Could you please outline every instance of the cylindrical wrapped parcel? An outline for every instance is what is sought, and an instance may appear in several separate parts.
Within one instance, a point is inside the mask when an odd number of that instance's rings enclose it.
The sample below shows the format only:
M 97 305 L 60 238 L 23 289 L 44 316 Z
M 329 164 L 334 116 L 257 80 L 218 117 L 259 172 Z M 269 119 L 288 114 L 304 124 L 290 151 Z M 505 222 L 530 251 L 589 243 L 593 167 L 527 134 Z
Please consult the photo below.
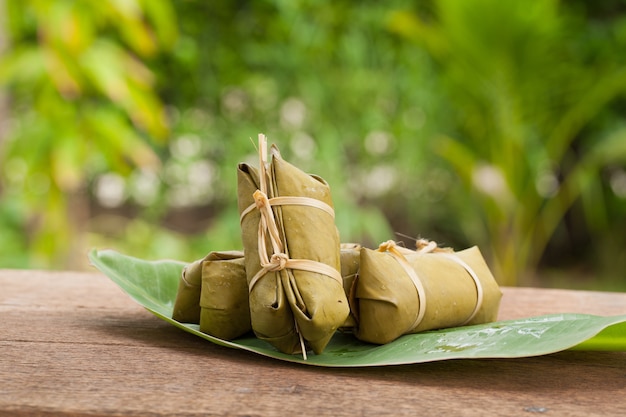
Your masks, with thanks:
M 501 292 L 478 248 L 474 247 L 458 252 L 441 250 L 430 245 L 424 246 L 431 249 L 414 251 L 398 247 L 387 241 L 379 250 L 361 249 L 360 270 L 351 304 L 358 321 L 355 335 L 359 340 L 379 344 L 389 343 L 402 335 L 429 330 L 496 321 L 501 296 Z
M 225 340 L 231 340 L 245 334 L 251 330 L 247 280 L 244 262 L 244 255 L 242 251 L 227 251 L 223 252 L 213 252 L 203 261 L 201 295 L 199 304 L 201 309 L 199 325 L 200 331 Z
M 260 135 L 259 147 L 261 162 L 259 172 L 245 164 L 240 164 L 238 171 L 238 198 L 246 267 L 249 288 L 251 321 L 253 330 L 258 337 L 269 342 L 282 352 L 306 354 L 306 349 L 310 348 L 316 353 L 321 353 L 335 332 L 348 317 L 349 309 L 340 272 L 340 249 L 339 234 L 334 222 L 334 214 L 329 186 L 322 178 L 307 174 L 282 159 L 276 147 L 272 145 L 272 160 L 268 167 L 265 159 L 266 145 L 264 136 Z

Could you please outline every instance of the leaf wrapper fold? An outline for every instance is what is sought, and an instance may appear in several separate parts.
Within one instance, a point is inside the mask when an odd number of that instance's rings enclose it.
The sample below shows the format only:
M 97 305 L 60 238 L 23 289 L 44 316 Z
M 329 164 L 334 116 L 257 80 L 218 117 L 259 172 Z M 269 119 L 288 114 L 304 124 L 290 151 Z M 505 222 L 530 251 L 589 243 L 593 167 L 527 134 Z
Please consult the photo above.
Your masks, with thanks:
M 201 311 L 199 321 L 200 331 L 225 340 L 231 340 L 249 332 L 251 328 L 247 280 L 244 262 L 244 254 L 240 251 L 228 251 L 224 252 L 212 252 L 207 256 L 202 264 L 202 280 L 201 295 L 199 303 Z
M 354 293 L 356 278 L 358 275 L 360 263 L 360 252 L 362 248 L 361 245 L 354 243 L 342 243 L 340 246 L 340 257 L 341 273 L 343 282 L 344 292 L 349 300 L 352 296 L 353 291 Z M 340 328 L 341 331 L 352 331 L 356 324 L 356 320 L 351 310 L 349 315 L 342 326 Z
M 321 353 L 335 332 L 344 322 L 349 314 L 349 307 L 340 276 L 340 249 L 339 234 L 334 222 L 334 214 L 308 204 L 292 203 L 293 197 L 315 200 L 332 210 L 332 201 L 329 186 L 322 178 L 305 173 L 282 159 L 277 148 L 272 146 L 272 159 L 267 172 L 262 151 L 260 172 L 246 164 L 240 164 L 238 170 L 238 203 L 241 216 L 242 239 L 246 256 L 245 264 L 250 294 L 249 298 L 252 327 L 257 337 L 267 341 L 284 353 L 304 353 L 303 343 L 317 354 Z M 259 191 L 267 195 L 277 232 L 264 239 L 265 247 L 260 247 L 261 228 L 267 221 L 259 209 L 248 210 L 257 204 Z M 280 255 L 286 259 L 287 267 L 268 270 L 262 252 L 273 256 Z M 335 274 L 336 279 L 328 274 L 291 266 L 301 261 L 308 265 L 319 264 Z
M 363 341 L 379 344 L 389 343 L 402 335 L 429 330 L 492 322 L 496 320 L 502 294 L 477 246 L 458 252 L 430 252 L 424 253 L 403 249 L 402 254 L 406 262 L 405 266 L 388 252 L 362 249 L 360 256 L 360 271 L 351 303 L 358 320 L 358 325 L 354 332 L 357 338 Z M 406 266 L 412 270 L 419 281 L 418 286 L 409 275 Z
M 200 320 L 200 307 L 199 303 L 201 294 L 202 278 L 202 265 L 205 258 L 194 261 L 183 268 L 179 281 L 176 297 L 174 304 L 172 318 L 177 321 L 184 323 L 198 324 Z

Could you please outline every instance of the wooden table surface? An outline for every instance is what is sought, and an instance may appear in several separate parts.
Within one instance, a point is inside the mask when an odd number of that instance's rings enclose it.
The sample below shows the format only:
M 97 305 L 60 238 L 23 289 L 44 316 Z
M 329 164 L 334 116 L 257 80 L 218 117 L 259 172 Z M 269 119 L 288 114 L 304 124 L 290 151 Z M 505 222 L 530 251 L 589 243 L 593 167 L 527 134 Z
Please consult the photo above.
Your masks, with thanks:
M 101 273 L 94 273 L 0 270 L 0 416 L 292 416 L 448 416 L 535 415 L 560 416 L 626 415 L 626 352 L 565 352 L 534 358 L 447 361 L 403 366 L 354 369 L 333 369 L 286 363 L 245 352 L 218 346 L 178 329 L 154 316 L 135 303 Z M 571 312 L 607 315 L 626 314 L 626 294 L 521 288 L 504 288 L 500 319 L 521 318 L 541 314 Z

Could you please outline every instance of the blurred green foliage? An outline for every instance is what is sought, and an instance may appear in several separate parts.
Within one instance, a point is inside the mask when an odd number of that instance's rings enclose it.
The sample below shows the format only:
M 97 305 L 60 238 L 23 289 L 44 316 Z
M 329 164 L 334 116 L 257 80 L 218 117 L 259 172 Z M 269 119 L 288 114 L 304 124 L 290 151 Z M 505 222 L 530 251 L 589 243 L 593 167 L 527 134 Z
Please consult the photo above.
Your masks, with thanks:
M 21 226 L 23 237 L 13 243 L 3 242 L 3 259 L 10 265 L 24 258 L 25 246 L 29 253 L 26 266 L 60 266 L 74 263 L 73 256 L 83 256 L 81 245 L 89 223 L 86 194 L 89 181 L 98 173 L 110 170 L 126 174 L 134 167 L 156 170 L 160 162 L 148 139 L 162 142 L 169 135 L 162 104 L 154 87 L 154 76 L 142 61 L 151 57 L 161 48 L 170 48 L 175 41 L 177 30 L 169 3 L 164 1 L 116 2 L 10 0 L 5 3 L 5 31 L 10 48 L 4 55 L 0 68 L 0 82 L 6 86 L 12 110 L 8 120 L 9 128 L 2 147 L 3 207 L 11 207 L 23 217 L 12 221 Z M 20 235 L 9 229 L 11 238 Z
M 607 169 L 626 160 L 626 129 L 623 118 L 610 114 L 609 105 L 626 92 L 626 67 L 621 52 L 626 44 L 617 35 L 626 28 L 622 22 L 604 34 L 602 42 L 589 38 L 589 33 L 581 31 L 580 16 L 564 13 L 556 1 L 519 1 L 475 0 L 469 1 L 439 0 L 437 4 L 437 22 L 428 22 L 412 13 L 396 12 L 391 23 L 393 29 L 425 47 L 440 64 L 443 89 L 454 104 L 454 138 L 441 137 L 439 152 L 451 163 L 463 182 L 467 201 L 476 201 L 474 211 L 482 221 L 479 229 L 473 224 L 463 225 L 490 245 L 497 276 L 505 283 L 514 284 L 526 273 L 534 273 L 541 256 L 574 203 L 581 198 L 589 225 L 611 230 L 599 177 Z M 589 47 L 593 40 L 602 48 Z M 602 124 L 598 123 L 601 117 L 609 118 Z
M 366 2 L 295 0 L 272 0 L 192 2 L 149 1 L 5 1 L 5 35 L 8 45 L 0 61 L 0 81 L 10 112 L 0 115 L 0 199 L 0 267 L 79 267 L 89 245 L 110 246 L 138 257 L 192 260 L 211 250 L 240 247 L 234 167 L 241 161 L 256 163 L 254 142 L 258 132 L 266 133 L 288 159 L 306 171 L 322 175 L 332 186 L 341 238 L 373 246 L 388 238 L 425 237 L 456 248 L 478 244 L 488 258 L 500 283 L 550 285 L 537 280 L 537 268 L 552 278 L 551 268 L 566 271 L 553 280 L 574 287 L 576 271 L 620 289 L 626 240 L 621 232 L 626 225 L 626 142 L 623 117 L 626 74 L 622 51 L 626 45 L 626 17 L 619 3 L 536 1 L 454 0 Z

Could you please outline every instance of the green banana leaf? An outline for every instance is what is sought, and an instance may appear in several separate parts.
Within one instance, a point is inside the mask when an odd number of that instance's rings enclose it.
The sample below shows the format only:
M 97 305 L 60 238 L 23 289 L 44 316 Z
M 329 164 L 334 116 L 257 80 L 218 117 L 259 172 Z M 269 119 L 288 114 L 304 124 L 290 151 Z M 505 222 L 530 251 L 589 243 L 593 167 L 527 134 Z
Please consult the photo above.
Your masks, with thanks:
M 222 346 L 240 349 L 281 360 L 324 367 L 361 367 L 420 363 L 451 359 L 510 358 L 537 356 L 569 349 L 626 351 L 626 315 L 604 317 L 581 314 L 556 314 L 427 332 L 402 336 L 393 342 L 383 345 L 376 345 L 360 342 L 350 334 L 337 332 L 322 354 L 309 356 L 305 361 L 300 355 L 282 354 L 268 343 L 251 336 L 227 341 L 210 336 L 199 331 L 199 326 L 175 321 L 171 317 L 180 274 L 185 263 L 167 260 L 147 261 L 127 256 L 111 250 L 94 250 L 89 255 L 91 263 L 118 285 L 135 301 L 160 318 L 186 331 Z

